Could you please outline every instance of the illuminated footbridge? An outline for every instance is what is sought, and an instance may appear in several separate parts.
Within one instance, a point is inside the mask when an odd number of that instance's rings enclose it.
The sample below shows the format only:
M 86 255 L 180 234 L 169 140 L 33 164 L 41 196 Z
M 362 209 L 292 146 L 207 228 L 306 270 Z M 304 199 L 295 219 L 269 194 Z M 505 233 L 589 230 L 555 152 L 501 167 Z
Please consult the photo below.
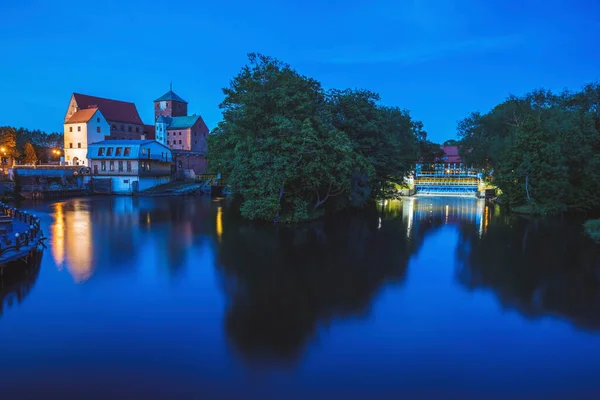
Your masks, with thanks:
M 468 166 L 464 165 L 458 151 L 457 146 L 442 146 L 443 157 L 431 163 L 417 163 L 414 173 L 414 178 L 413 182 L 416 195 L 455 196 L 463 196 L 476 197 L 482 183 L 480 171 Z
M 481 181 L 476 177 L 472 176 L 421 176 L 414 180 L 414 185 L 416 194 L 425 195 L 444 195 L 467 196 L 476 196 Z

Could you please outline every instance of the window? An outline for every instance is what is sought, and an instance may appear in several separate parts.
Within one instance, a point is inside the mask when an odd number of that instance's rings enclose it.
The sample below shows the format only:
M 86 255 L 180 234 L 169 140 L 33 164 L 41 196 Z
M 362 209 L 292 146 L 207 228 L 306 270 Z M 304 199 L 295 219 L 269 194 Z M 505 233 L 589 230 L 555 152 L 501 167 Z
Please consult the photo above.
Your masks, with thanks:
M 101 133 L 101 128 L 99 125 L 96 129 L 97 133 Z
M 111 160 L 109 165 L 110 171 L 114 171 L 114 161 Z
M 120 160 L 118 162 L 118 170 L 119 172 L 123 172 L 123 162 L 124 161 Z
M 132 171 L 132 163 L 131 161 L 127 161 L 127 171 L 130 172 Z
M 122 154 L 122 147 L 117 147 L 115 152 L 115 156 L 121 156 Z
M 180 130 L 179 135 L 181 135 L 182 134 Z
M 197 136 L 197 132 L 194 132 L 194 136 Z
M 131 148 L 129 147 L 125 147 L 124 150 L 124 156 L 129 156 L 130 154 Z
M 78 126 L 77 128 L 78 132 L 81 131 L 81 126 Z
M 104 154 L 104 148 L 100 147 L 99 149 L 98 147 L 98 156 L 103 156 Z
M 73 148 L 73 143 L 69 143 L 69 147 L 72 148 Z
M 128 126 L 128 132 L 132 132 L 132 127 L 130 126 Z
M 81 148 L 81 143 L 78 143 L 78 148 Z
M 112 147 L 108 147 L 107 149 L 106 156 L 112 156 L 113 154 L 113 150 L 112 152 L 113 148 Z
M 123 181 L 125 184 L 129 183 L 129 180 L 125 180 Z
M 106 171 L 106 161 L 102 160 L 101 163 L 101 169 L 102 171 Z
M 144 155 L 146 154 L 146 149 L 144 148 L 142 148 L 141 154 Z
M 169 144 L 169 140 L 168 139 L 166 143 L 167 143 L 168 146 Z
M 117 128 L 115 124 L 112 124 L 112 129 L 114 130 L 118 129 Z
M 100 122 L 100 118 L 98 116 L 97 120 L 98 124 Z
M 119 130 L 124 131 L 125 129 L 125 128 L 123 124 L 122 123 L 120 127 L 121 129 Z
M 139 133 L 139 127 L 136 127 L 136 132 Z
M 182 144 L 182 140 L 179 140 L 179 144 L 181 145 Z
M 73 132 L 73 128 L 71 127 L 69 127 L 69 132 Z

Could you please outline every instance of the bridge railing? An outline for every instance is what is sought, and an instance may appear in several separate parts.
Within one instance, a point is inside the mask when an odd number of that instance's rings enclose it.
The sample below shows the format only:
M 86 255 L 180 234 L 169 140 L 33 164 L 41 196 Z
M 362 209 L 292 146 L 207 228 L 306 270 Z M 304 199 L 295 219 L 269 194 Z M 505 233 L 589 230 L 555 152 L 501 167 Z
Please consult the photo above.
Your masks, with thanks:
M 4 235 L 4 240 L 0 240 L 0 258 L 4 254 L 13 250 L 20 251 L 22 247 L 29 246 L 31 242 L 37 241 L 41 240 L 37 237 L 41 234 L 40 219 L 34 215 L 27 212 L 12 208 L 3 203 L 0 202 L 0 215 L 10 217 L 13 221 L 17 221 L 21 222 L 24 229 L 14 234 L 14 246 L 11 238 L 10 240 L 7 234 Z

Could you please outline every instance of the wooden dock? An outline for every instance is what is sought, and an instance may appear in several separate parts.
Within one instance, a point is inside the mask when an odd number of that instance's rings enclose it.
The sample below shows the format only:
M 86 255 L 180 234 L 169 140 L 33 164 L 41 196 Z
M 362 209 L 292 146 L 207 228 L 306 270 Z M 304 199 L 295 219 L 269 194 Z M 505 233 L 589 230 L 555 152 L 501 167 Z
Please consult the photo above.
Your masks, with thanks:
M 17 261 L 23 261 L 27 263 L 41 251 L 44 245 L 45 238 L 40 227 L 40 220 L 34 215 L 8 206 L 0 201 L 0 275 L 4 275 L 4 269 L 8 267 Z

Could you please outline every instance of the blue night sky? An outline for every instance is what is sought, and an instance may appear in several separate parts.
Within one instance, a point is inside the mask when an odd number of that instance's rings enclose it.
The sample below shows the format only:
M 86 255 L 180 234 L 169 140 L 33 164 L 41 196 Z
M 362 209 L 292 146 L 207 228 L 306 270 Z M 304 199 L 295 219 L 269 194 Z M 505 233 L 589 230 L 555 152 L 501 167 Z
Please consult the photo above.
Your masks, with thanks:
M 558 91 L 564 88 L 578 89 L 586 83 L 598 80 L 600 72 L 600 3 L 594 0 L 527 0 L 515 1 L 453 0 L 318 1 L 314 0 L 209 2 L 188 0 L 174 2 L 133 0 L 78 2 L 58 0 L 0 1 L 0 43 L 4 57 L 0 65 L 0 124 L 62 132 L 63 119 L 71 93 L 75 92 L 135 102 L 145 123 L 153 123 L 152 101 L 167 91 L 171 80 L 175 91 L 189 102 L 189 112 L 202 114 L 210 129 L 214 128 L 222 117 L 218 106 L 223 97 L 221 90 L 246 62 L 248 52 L 261 52 L 289 63 L 300 72 L 320 80 L 326 88 L 366 88 L 380 93 L 383 104 L 408 108 L 414 117 L 423 121 L 431 139 L 438 142 L 455 137 L 456 122 L 475 110 L 486 111 L 512 93 L 523 94 L 538 86 Z

